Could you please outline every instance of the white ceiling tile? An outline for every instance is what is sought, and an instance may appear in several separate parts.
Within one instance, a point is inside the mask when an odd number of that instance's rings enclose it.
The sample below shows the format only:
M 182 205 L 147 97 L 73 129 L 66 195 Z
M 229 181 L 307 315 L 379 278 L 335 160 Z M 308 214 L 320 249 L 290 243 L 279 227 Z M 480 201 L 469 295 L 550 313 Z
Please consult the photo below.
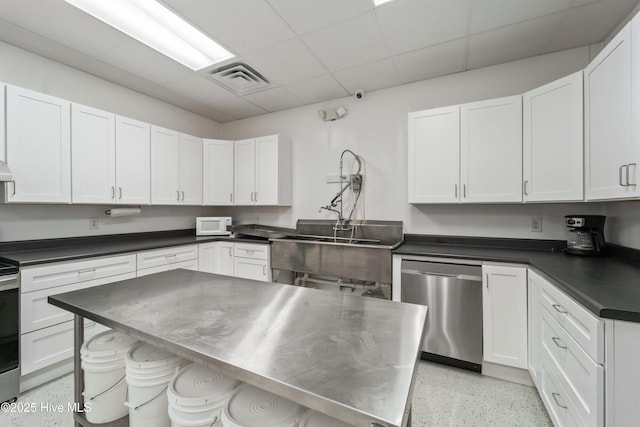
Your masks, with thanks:
M 164 3 L 167 7 L 174 10 L 175 11 L 180 11 L 186 8 L 199 1 L 201 0 L 159 0 L 160 3 Z
M 553 36 L 546 48 L 547 51 L 555 51 L 601 42 L 620 21 L 620 16 L 625 16 L 629 14 L 637 4 L 637 0 L 619 0 L 615 2 L 602 1 L 584 6 L 571 9 L 566 13 L 561 26 Z
M 303 40 L 324 64 L 328 68 L 333 71 L 347 68 L 378 60 L 388 56 L 388 51 L 374 13 L 370 12 L 334 26 L 313 32 L 303 36 Z
M 235 118 L 241 118 L 250 117 L 267 113 L 267 111 L 236 95 L 234 98 L 229 99 L 218 102 L 213 102 L 211 103 L 215 108 L 217 110 Z
M 194 71 L 143 44 L 133 39 L 130 39 L 109 50 L 96 55 L 96 59 L 103 61 L 136 75 L 144 76 L 148 80 L 160 84 L 164 84 L 193 75 Z
M 243 96 L 245 99 L 269 112 L 279 111 L 289 109 L 298 106 L 300 101 L 293 95 L 283 88 L 274 88 Z
M 300 82 L 292 84 L 286 86 L 285 89 L 291 93 L 297 98 L 301 100 L 301 105 L 310 104 L 348 96 L 349 94 L 331 75 L 327 74 L 322 76 L 316 77 Z
M 26 29 L 32 31 L 66 46 L 92 56 L 97 53 L 104 51 L 129 38 L 129 37 L 65 2 L 60 0 L 6 0 L 0 3 L 0 17 Z
M 434 46 L 418 50 L 395 56 L 393 58 L 398 70 L 402 83 L 409 83 L 463 71 L 465 69 L 467 48 L 466 39 L 459 39 Z
M 218 0 L 201 0 L 180 11 L 181 14 L 226 47 L 230 49 L 238 56 L 243 56 L 261 49 L 295 37 L 295 33 L 265 0 L 238 0 L 234 1 Z
M 570 7 L 573 0 L 472 0 L 472 11 L 471 18 L 470 33 L 473 34 L 531 19 L 554 13 Z
M 311 1 L 289 0 L 268 0 L 276 10 L 298 34 L 304 34 L 344 20 L 363 13 L 372 10 L 373 4 L 371 0 L 333 0 Z
M 367 91 L 371 91 L 383 88 L 394 86 L 400 83 L 400 79 L 392 58 L 386 58 L 386 59 L 336 72 L 334 74 L 335 78 L 352 94 L 359 89 Z
M 252 65 L 255 69 L 267 78 L 271 83 L 279 85 L 291 83 L 303 80 L 326 73 L 328 71 L 321 62 L 315 57 L 304 43 L 298 39 L 292 39 L 279 44 L 262 50 L 246 57 L 248 63 Z
M 376 9 L 377 17 L 392 54 L 394 55 L 460 38 L 466 35 L 467 29 L 467 19 L 469 12 L 469 0 L 400 0 L 385 5 Z
M 190 98 L 205 104 L 210 103 L 214 103 L 229 99 L 235 98 L 236 95 L 222 87 L 213 81 L 199 74 L 193 74 L 185 78 L 164 85 L 169 89 L 181 93 Z
M 469 42 L 467 69 L 472 69 L 520 59 L 540 54 L 552 36 L 558 29 L 562 22 L 562 14 L 556 14 L 532 20 L 471 36 Z M 546 37 L 540 37 L 542 33 Z

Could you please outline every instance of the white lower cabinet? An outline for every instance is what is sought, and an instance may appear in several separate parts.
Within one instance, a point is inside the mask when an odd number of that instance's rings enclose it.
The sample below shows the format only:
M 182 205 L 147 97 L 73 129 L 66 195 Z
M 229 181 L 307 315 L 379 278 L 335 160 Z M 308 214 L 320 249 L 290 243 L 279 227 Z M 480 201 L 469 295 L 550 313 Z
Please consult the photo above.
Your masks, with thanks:
M 272 277 L 270 265 L 270 247 L 268 244 L 235 242 L 219 242 L 204 243 L 199 245 L 199 270 L 205 272 L 239 277 L 262 281 L 271 281 Z
M 536 272 L 529 269 L 529 286 L 535 286 L 537 294 L 530 301 L 529 308 L 535 312 L 530 317 L 532 324 L 529 325 L 530 343 L 536 350 L 529 353 L 536 356 L 530 363 L 530 371 L 545 406 L 555 426 L 560 427 L 577 425 L 581 426 L 600 427 L 605 425 L 605 384 L 604 321 L 592 314 Z M 609 358 L 606 368 L 610 376 L 613 363 Z
M 640 369 L 638 369 L 638 363 L 640 352 L 640 323 L 635 323 L 617 320 L 607 320 L 607 331 L 606 400 L 606 426 L 637 426 L 640 419 L 640 402 L 638 398 L 638 384 L 640 384 Z
M 541 343 L 540 334 L 541 324 L 540 287 L 543 280 L 537 273 L 529 269 L 527 273 L 528 279 L 528 305 L 527 309 L 528 317 L 528 369 L 535 386 L 540 388 L 541 366 Z
M 527 272 L 526 268 L 500 265 L 482 265 L 483 276 L 483 360 L 502 365 L 524 369 L 528 369 L 527 352 L 527 284 L 526 280 Z
M 160 272 L 181 268 L 198 271 L 198 245 L 185 245 L 151 250 L 137 253 L 137 276 L 139 277 Z
M 189 270 L 198 271 L 198 259 L 193 259 L 186 261 L 178 262 L 154 267 L 138 270 L 137 277 L 140 277 L 161 272 L 168 271 L 176 269 L 185 269 Z

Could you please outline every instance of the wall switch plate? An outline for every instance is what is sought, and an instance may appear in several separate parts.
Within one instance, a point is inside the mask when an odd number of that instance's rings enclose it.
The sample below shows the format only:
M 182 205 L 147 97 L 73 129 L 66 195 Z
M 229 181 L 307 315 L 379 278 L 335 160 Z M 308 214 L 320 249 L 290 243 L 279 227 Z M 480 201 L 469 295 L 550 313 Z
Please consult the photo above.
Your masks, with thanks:
M 89 230 L 95 230 L 99 229 L 99 221 L 98 217 L 90 217 L 89 220 Z
M 533 232 L 542 232 L 542 218 L 531 218 L 531 222 L 530 231 Z

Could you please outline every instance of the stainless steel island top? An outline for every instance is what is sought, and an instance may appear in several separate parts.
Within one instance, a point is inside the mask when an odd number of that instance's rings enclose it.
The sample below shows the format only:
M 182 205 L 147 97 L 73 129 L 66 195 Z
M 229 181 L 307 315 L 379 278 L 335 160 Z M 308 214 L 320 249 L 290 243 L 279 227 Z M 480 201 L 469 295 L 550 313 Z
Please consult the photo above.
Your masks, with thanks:
M 225 276 L 184 270 L 175 270 L 48 297 L 50 303 L 81 316 L 122 331 L 148 343 L 217 369 L 231 376 L 356 426 L 403 426 L 408 418 L 427 309 L 421 306 Z

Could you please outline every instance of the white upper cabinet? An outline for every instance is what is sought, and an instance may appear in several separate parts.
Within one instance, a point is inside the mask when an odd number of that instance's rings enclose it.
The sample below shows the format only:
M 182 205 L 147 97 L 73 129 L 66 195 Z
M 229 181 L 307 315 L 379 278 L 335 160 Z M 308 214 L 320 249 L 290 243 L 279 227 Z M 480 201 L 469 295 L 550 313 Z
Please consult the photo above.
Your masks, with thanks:
M 123 204 L 150 204 L 150 124 L 119 116 L 116 116 L 116 125 L 115 129 L 116 135 L 116 203 Z
M 476 203 L 495 202 L 522 202 L 522 95 L 464 104 L 461 107 L 461 166 L 462 202 Z
M 203 151 L 203 139 L 184 134 L 180 134 L 180 203 L 187 205 L 202 205 L 203 200 L 202 196 L 203 176 L 203 163 L 202 159 Z
M 234 142 L 230 141 L 210 139 L 205 139 L 203 142 L 203 205 L 210 205 L 218 206 L 227 205 L 233 205 L 234 178 L 233 174 L 234 162 Z
M 632 37 L 640 42 L 640 24 L 637 17 L 613 38 L 587 67 L 584 72 L 585 114 L 585 194 L 586 200 L 633 198 L 639 194 L 637 185 L 638 163 L 640 159 L 640 125 L 633 118 L 633 111 L 640 111 L 640 89 L 634 81 L 640 69 L 640 45 L 632 41 Z
M 8 86 L 6 104 L 6 129 L 7 163 L 13 175 L 13 181 L 5 185 L 5 202 L 60 203 L 71 203 L 71 180 L 70 111 L 70 102 L 18 87 Z
M 178 132 L 171 130 L 155 126 L 151 126 L 151 204 L 166 205 L 176 205 L 180 203 L 180 137 Z
M 410 113 L 408 121 L 408 199 L 409 203 L 455 203 L 459 202 L 460 128 L 460 106 L 453 106 Z
M 530 91 L 523 95 L 523 197 L 525 202 L 574 201 L 583 201 L 583 71 L 571 75 Z
M 151 126 L 151 204 L 174 205 L 180 204 L 191 205 L 202 205 L 202 139 L 180 133 L 172 130 Z
M 286 206 L 291 205 L 292 181 L 291 173 L 292 169 L 291 141 L 279 135 L 273 135 L 259 138 L 236 141 L 235 146 L 234 184 L 235 205 L 275 205 Z
M 6 86 L 4 83 L 0 83 L 0 162 L 6 162 L 6 141 L 5 120 L 3 119 L 5 116 L 5 105 L 6 103 L 5 99 Z
M 72 182 L 72 203 L 89 203 L 100 204 L 115 203 L 116 197 L 115 174 L 116 165 L 115 134 L 115 115 L 110 113 L 74 103 L 71 112 Z

